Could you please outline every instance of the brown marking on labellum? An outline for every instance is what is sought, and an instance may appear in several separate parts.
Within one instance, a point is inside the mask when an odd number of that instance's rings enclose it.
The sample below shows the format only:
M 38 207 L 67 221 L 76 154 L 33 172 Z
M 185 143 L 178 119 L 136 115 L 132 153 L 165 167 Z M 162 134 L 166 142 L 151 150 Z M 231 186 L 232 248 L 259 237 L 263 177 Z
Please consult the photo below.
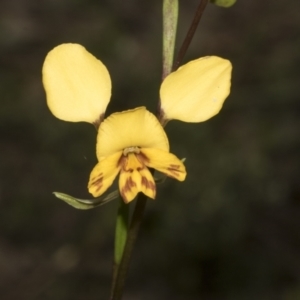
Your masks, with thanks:
M 102 174 L 91 181 L 90 187 L 91 186 L 93 186 L 97 189 L 94 191 L 98 192 L 103 186 L 103 176 Z
M 125 156 L 121 155 L 120 158 L 117 163 L 117 166 L 122 168 L 123 170 L 125 165 L 126 165 L 127 159 Z
M 169 168 L 175 169 L 176 170 L 180 169 L 180 165 L 172 164 L 171 163 Z
M 101 173 L 101 174 L 91 179 L 91 185 L 97 185 L 101 183 L 102 183 L 103 179 L 103 173 Z
M 142 176 L 141 181 L 142 186 L 145 186 L 147 190 L 148 189 L 149 189 L 153 191 L 154 198 L 156 195 L 156 186 L 154 182 L 153 181 L 149 181 L 145 176 Z
M 135 168 L 130 167 L 130 164 L 128 169 L 128 158 L 125 156 L 123 154 L 118 163 L 118 166 L 121 166 L 122 170 L 126 172 L 133 173 L 135 170 L 140 171 L 144 169 L 145 167 L 144 162 L 139 159 L 138 156 L 140 154 L 134 154 L 138 160 L 138 161 L 140 164 L 140 166 L 138 166 Z
M 135 182 L 132 178 L 133 177 L 128 177 L 125 184 L 125 188 L 129 190 L 131 190 L 132 187 L 136 187 L 136 183 Z
M 168 175 L 168 176 L 177 179 L 175 178 L 179 177 L 179 173 L 181 173 L 180 169 L 180 165 L 176 165 L 172 164 L 166 169 L 171 173 L 166 175 Z
M 127 204 L 128 202 L 128 198 L 127 200 L 126 194 L 131 191 L 132 187 L 136 187 L 136 185 L 135 181 L 133 181 L 131 177 L 128 177 L 126 180 L 126 181 L 120 192 L 123 199 Z
M 137 153 L 136 156 L 140 163 L 144 165 L 150 161 L 150 160 L 142 151 L 141 149 L 141 151 L 138 155 Z
M 140 166 L 135 169 L 139 172 L 145 169 L 146 168 L 147 168 L 143 162 L 139 161 L 141 164 Z

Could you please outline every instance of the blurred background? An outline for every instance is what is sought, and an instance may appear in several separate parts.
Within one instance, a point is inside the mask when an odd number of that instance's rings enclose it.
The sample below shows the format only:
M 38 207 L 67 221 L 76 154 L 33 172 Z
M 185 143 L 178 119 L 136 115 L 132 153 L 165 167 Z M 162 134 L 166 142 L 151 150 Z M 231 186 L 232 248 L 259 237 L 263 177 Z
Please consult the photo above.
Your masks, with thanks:
M 300 300 L 300 175 L 299 152 L 300 104 L 299 100 L 300 64 L 300 1 L 238 1 L 231 9 L 225 9 L 209 4 L 204 14 L 185 61 L 207 55 L 217 55 L 230 59 L 233 65 L 232 91 L 220 114 L 205 123 L 190 124 L 173 121 L 166 128 L 173 153 L 180 157 L 186 157 L 188 176 L 184 183 L 170 180 L 158 187 L 158 198 L 154 201 L 149 201 L 128 277 L 124 300 L 166 300 L 273 299 Z M 118 200 L 91 211 L 79 211 L 55 198 L 51 192 L 59 191 L 83 198 L 89 197 L 86 187 L 90 171 L 96 163 L 95 150 L 96 132 L 92 125 L 84 123 L 69 123 L 58 120 L 48 110 L 41 81 L 41 68 L 47 52 L 57 45 L 66 42 L 79 43 L 104 62 L 110 72 L 113 84 L 113 93 L 108 113 L 145 105 L 154 112 L 156 108 L 161 75 L 161 1 L 29 0 L 0 0 L 0 130 L 1 134 L 0 195 L 0 298 L 5 300 L 24 299 L 86 300 L 108 299 L 109 295 L 112 264 L 114 226 Z M 177 51 L 186 33 L 199 1 L 181 1 Z

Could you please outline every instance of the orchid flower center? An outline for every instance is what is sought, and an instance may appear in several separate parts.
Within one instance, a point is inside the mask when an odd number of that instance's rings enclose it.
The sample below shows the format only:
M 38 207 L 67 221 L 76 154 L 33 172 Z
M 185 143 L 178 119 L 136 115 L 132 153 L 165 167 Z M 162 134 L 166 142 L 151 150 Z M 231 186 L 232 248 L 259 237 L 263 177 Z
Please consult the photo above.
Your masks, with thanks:
M 139 171 L 145 168 L 146 168 L 145 162 L 149 160 L 144 156 L 140 148 L 136 146 L 131 146 L 133 147 L 128 147 L 123 150 L 121 161 L 121 166 L 124 171 L 126 171 L 133 172 L 134 170 Z
M 126 156 L 130 153 L 134 153 L 139 154 L 140 152 L 140 148 L 136 146 L 132 146 L 132 147 L 125 148 L 123 151 L 123 155 Z

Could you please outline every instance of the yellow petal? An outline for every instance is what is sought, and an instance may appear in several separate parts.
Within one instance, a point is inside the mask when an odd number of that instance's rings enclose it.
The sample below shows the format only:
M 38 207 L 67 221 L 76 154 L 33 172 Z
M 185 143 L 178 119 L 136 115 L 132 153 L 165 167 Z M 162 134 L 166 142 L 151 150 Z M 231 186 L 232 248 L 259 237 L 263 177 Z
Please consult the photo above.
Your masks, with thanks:
M 131 153 L 127 157 L 123 157 L 123 163 L 120 174 L 119 183 L 119 187 L 120 193 L 124 201 L 127 203 L 131 202 L 136 196 L 139 192 L 143 192 L 147 196 L 154 199 L 156 194 L 156 188 L 154 180 L 150 172 L 146 166 L 142 162 L 138 160 L 135 154 Z
M 147 166 L 139 171 L 141 176 L 141 191 L 147 196 L 152 199 L 155 199 L 156 195 L 156 187 L 154 179 Z
M 169 150 L 169 145 L 167 137 L 161 125 L 155 116 L 143 107 L 112 114 L 101 123 L 98 131 L 96 152 L 99 160 L 103 157 L 105 157 L 113 153 L 124 149 L 128 147 L 145 147 L 161 149 L 167 151 Z
M 140 153 L 138 157 L 142 156 L 144 158 L 144 162 L 148 167 L 153 168 L 165 174 L 170 177 L 174 178 L 180 181 L 184 181 L 186 176 L 186 170 L 184 164 L 174 155 L 168 152 L 159 149 L 147 148 L 142 148 Z
M 161 86 L 160 90 L 161 104 L 161 108 L 164 120 L 168 120 L 175 119 L 187 122 L 200 122 L 205 121 L 218 113 L 222 107 L 223 103 L 230 92 L 230 80 L 232 67 L 230 61 L 214 56 L 209 56 L 194 60 L 184 65 L 177 70 L 166 77 Z
M 123 152 L 118 152 L 102 160 L 95 166 L 90 175 L 90 179 L 88 185 L 88 189 L 91 194 L 95 197 L 102 195 L 111 185 L 118 174 L 120 170 L 120 166 L 119 162 Z
M 82 46 L 78 44 L 63 44 L 58 46 L 49 52 L 44 62 L 42 73 L 43 73 L 43 82 L 46 93 L 48 107 L 57 118 L 67 121 L 75 122 L 84 121 L 92 123 L 96 123 L 104 113 L 109 102 L 111 94 L 111 82 L 109 74 L 105 66 L 91 54 Z

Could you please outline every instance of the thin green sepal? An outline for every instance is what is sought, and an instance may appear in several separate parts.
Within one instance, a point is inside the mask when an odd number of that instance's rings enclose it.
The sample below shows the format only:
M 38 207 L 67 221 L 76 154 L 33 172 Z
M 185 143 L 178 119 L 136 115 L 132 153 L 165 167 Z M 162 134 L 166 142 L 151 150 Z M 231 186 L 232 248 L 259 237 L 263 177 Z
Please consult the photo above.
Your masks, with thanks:
M 116 190 L 117 191 L 112 192 L 107 195 L 103 195 L 99 197 L 92 199 L 79 199 L 69 195 L 63 193 L 57 192 L 53 192 L 54 195 L 59 199 L 65 202 L 73 207 L 77 209 L 86 210 L 94 208 L 105 204 L 117 198 L 119 194 L 120 193 Z

